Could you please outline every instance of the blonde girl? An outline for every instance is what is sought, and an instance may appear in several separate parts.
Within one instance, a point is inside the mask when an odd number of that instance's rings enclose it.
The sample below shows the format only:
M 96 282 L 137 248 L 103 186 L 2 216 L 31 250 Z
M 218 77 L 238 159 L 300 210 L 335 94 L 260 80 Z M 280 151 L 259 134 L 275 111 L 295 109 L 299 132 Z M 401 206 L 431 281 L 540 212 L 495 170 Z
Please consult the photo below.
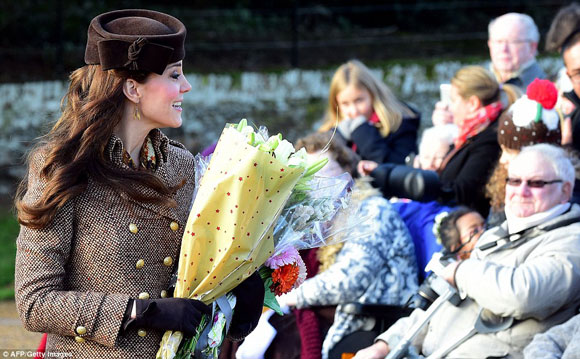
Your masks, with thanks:
M 351 60 L 339 67 L 332 78 L 329 93 L 328 106 L 324 122 L 320 128 L 321 132 L 330 130 L 338 125 L 338 131 L 349 143 L 363 159 L 382 163 L 386 162 L 405 163 L 405 158 L 412 152 L 416 152 L 417 131 L 420 120 L 420 114 L 396 98 L 390 89 L 379 79 L 361 62 L 357 60 Z

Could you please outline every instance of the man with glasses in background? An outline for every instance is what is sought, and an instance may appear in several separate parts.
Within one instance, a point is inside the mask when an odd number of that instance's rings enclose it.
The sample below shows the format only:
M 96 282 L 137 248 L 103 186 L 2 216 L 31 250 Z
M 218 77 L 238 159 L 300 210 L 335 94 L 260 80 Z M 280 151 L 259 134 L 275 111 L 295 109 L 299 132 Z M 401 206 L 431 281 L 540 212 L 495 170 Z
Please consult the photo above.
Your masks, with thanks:
M 531 17 L 525 14 L 515 13 L 508 13 L 496 18 L 489 23 L 488 30 L 488 44 L 491 60 L 490 69 L 495 75 L 498 82 L 512 84 L 521 88 L 524 92 L 529 84 L 536 78 L 544 78 L 547 76 L 537 63 L 536 58 L 539 36 L 538 28 Z
M 489 67 L 499 83 L 511 84 L 519 87 L 524 94 L 528 85 L 536 78 L 545 79 L 546 75 L 536 61 L 537 49 L 540 37 L 538 29 L 532 18 L 526 14 L 516 13 L 507 13 L 492 20 L 488 26 L 488 43 L 491 61 Z M 443 124 L 453 123 L 453 117 L 448 104 L 438 101 L 432 114 L 432 122 L 435 126 Z
M 439 308 L 429 323 L 412 343 L 419 353 L 428 356 L 438 351 L 441 357 L 458 358 L 523 358 L 522 351 L 535 335 L 574 316 L 580 302 L 580 206 L 569 202 L 574 185 L 574 169 L 564 150 L 553 145 L 538 144 L 526 147 L 510 162 L 506 184 L 505 208 L 507 220 L 500 225 L 485 231 L 478 241 L 469 259 L 451 263 L 437 274 L 456 287 L 463 301 L 456 306 L 448 302 Z M 354 359 L 369 359 L 384 358 L 411 326 L 422 320 L 424 312 L 417 308 L 409 317 L 401 319 L 376 339 L 375 344 L 358 352 Z M 514 318 L 513 324 L 496 332 L 485 334 L 472 330 L 480 309 L 484 309 L 488 323 L 502 322 L 502 318 Z M 448 353 L 440 353 L 445 348 L 450 348 Z

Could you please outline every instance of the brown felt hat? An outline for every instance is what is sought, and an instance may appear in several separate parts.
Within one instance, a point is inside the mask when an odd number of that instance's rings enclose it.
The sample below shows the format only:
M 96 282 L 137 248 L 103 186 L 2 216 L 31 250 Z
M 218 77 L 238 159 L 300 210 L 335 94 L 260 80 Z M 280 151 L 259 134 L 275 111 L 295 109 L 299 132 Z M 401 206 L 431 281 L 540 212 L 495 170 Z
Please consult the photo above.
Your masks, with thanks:
M 172 16 L 159 12 L 140 9 L 128 9 L 108 12 L 97 16 L 91 21 L 88 31 L 88 38 L 85 53 L 85 64 L 100 64 L 103 70 L 116 69 L 122 69 L 146 71 L 162 74 L 167 65 L 180 61 L 185 57 L 184 43 L 186 35 L 186 29 L 182 22 Z

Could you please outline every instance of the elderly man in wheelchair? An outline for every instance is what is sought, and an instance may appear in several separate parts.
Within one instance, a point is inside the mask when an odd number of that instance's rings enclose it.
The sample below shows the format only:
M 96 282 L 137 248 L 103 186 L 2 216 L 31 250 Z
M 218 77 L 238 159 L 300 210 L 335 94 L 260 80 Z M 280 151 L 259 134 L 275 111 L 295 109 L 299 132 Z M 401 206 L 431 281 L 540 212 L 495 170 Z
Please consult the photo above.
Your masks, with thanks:
M 505 208 L 507 221 L 483 233 L 469 259 L 454 262 L 434 272 L 448 283 L 448 296 L 442 299 L 458 297 L 463 300 L 444 300 L 435 308 L 433 303 L 427 311 L 415 309 L 410 316 L 400 319 L 386 331 L 376 338 L 374 344 L 357 352 L 354 359 L 410 358 L 421 355 L 430 358 L 523 358 L 523 350 L 535 335 L 572 317 L 580 304 L 580 206 L 569 203 L 575 180 L 574 168 L 563 150 L 552 145 L 542 144 L 525 148 L 510 162 L 506 184 Z

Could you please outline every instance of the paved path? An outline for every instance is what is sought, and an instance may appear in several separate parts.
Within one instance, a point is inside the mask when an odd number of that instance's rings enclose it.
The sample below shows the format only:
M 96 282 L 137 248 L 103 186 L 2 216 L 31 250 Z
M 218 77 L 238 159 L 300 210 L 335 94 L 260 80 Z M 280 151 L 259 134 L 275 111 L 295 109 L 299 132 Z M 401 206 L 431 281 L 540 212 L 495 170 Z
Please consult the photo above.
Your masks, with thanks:
M 40 333 L 32 333 L 27 331 L 23 328 L 20 320 L 19 320 L 14 301 L 0 301 L 0 351 L 4 349 L 32 350 L 36 350 L 42 334 Z

